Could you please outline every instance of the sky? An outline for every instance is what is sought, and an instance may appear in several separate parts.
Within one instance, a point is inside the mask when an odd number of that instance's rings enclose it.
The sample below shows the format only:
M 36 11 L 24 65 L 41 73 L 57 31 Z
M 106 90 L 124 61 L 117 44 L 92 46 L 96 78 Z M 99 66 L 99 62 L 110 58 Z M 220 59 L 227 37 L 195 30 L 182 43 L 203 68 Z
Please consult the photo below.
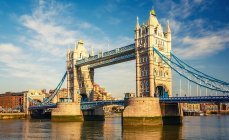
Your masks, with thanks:
M 172 50 L 178 57 L 199 70 L 212 76 L 225 81 L 229 82 L 229 44 L 229 0 L 173 0 L 111 0 L 107 1 L 103 0 L 89 0 L 85 1 L 73 0 L 0 0 L 0 93 L 11 91 L 22 91 L 30 89 L 54 89 L 61 79 L 66 70 L 66 55 L 68 48 L 73 49 L 75 42 L 81 39 L 85 41 L 85 46 L 88 52 L 92 46 L 96 52 L 100 49 L 106 51 L 124 46 L 134 42 L 134 30 L 136 23 L 136 17 L 139 17 L 140 24 L 145 23 L 149 17 L 149 12 L 153 7 L 156 12 L 158 20 L 165 29 L 166 21 L 170 21 L 172 36 Z M 123 97 L 123 93 L 128 92 L 135 92 L 135 61 L 128 62 L 114 65 L 108 67 L 100 68 L 95 70 L 95 82 L 102 86 L 115 97 Z M 174 73 L 173 86 L 173 92 L 177 93 L 179 85 L 179 78 Z M 65 83 L 62 87 L 67 87 Z

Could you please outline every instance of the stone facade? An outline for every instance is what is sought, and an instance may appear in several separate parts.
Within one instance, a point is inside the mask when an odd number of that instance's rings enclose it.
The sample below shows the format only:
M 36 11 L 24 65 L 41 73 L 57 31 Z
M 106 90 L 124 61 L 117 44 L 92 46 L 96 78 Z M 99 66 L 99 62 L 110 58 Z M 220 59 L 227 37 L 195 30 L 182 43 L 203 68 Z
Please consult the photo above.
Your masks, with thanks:
M 135 30 L 135 35 L 136 57 L 136 97 L 152 97 L 161 96 L 166 93 L 170 96 L 172 95 L 172 80 L 171 69 L 167 65 L 163 63 L 159 56 L 153 51 L 153 46 L 157 49 L 162 53 L 168 57 L 170 57 L 171 45 L 171 32 L 170 27 L 168 22 L 167 27 L 165 32 L 161 25 L 158 21 L 154 10 L 151 10 L 149 18 L 146 24 L 139 25 L 138 17 Z
M 89 55 L 87 51 L 83 45 L 84 45 L 83 41 L 81 39 L 77 44 L 76 42 L 75 48 L 73 51 L 69 50 L 67 54 L 67 88 L 69 96 L 70 97 L 72 97 L 73 101 L 76 102 L 80 102 L 78 96 L 80 94 L 82 95 L 83 99 L 87 98 L 88 100 L 90 97 L 92 93 L 93 95 L 92 89 L 93 91 L 94 75 L 94 69 L 90 69 L 87 65 L 85 66 L 79 67 L 75 67 L 75 64 L 77 60 L 80 60 L 84 58 L 89 57 Z
M 72 102 L 71 104 L 70 102 L 64 103 L 59 103 L 61 102 L 57 103 L 57 108 L 54 108 L 51 113 L 51 117 L 52 121 L 83 121 L 83 116 L 82 112 L 80 108 L 80 104 L 76 102 Z
M 122 119 L 123 125 L 150 125 L 173 124 L 182 124 L 182 111 L 181 104 L 177 103 L 171 103 L 165 104 L 159 102 L 159 97 L 167 97 L 172 96 L 172 77 L 171 68 L 165 64 L 157 54 L 153 50 L 154 47 L 164 55 L 170 58 L 171 45 L 171 31 L 168 22 L 167 27 L 165 32 L 157 19 L 155 11 L 151 9 L 149 18 L 146 24 L 139 25 L 138 17 L 135 30 L 136 71 L 136 97 L 125 98 L 125 108 L 123 112 Z

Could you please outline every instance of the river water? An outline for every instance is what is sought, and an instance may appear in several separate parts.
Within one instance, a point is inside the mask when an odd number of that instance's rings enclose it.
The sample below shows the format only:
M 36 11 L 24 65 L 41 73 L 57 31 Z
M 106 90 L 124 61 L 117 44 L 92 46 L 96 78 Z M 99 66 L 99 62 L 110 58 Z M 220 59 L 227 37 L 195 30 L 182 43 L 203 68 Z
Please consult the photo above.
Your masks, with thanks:
M 44 120 L 0 120 L 0 139 L 51 139 L 63 140 L 86 139 L 96 139 L 119 140 L 123 139 L 130 140 L 151 140 L 164 139 L 168 140 L 185 139 L 212 139 L 216 140 L 225 139 L 229 139 L 229 116 L 216 116 L 194 116 L 184 117 L 183 124 L 182 126 L 169 126 L 139 127 L 121 127 L 121 117 L 113 118 L 106 118 L 106 122 L 52 122 L 48 120 L 44 121 Z

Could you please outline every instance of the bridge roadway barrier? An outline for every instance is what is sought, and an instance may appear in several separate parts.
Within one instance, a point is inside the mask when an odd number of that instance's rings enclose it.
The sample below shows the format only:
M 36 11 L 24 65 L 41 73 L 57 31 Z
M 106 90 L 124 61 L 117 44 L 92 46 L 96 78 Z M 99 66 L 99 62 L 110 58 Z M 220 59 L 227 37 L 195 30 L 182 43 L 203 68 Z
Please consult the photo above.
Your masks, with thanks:
M 159 98 L 147 97 L 137 97 L 133 98 L 129 98 L 125 99 L 124 104 L 125 108 L 123 112 L 122 119 L 122 124 L 125 126 L 132 125 L 155 125 L 174 124 L 182 124 L 183 113 L 181 107 L 182 103 L 160 103 L 160 99 Z

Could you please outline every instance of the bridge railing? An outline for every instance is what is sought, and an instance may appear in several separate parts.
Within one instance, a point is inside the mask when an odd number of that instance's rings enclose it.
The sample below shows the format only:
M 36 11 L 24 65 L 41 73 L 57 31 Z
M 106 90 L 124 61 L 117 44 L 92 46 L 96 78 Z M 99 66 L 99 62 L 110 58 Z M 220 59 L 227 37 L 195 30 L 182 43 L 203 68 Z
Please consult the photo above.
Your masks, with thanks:
M 109 101 L 99 101 L 89 102 L 85 102 L 81 103 L 81 110 L 85 110 L 92 109 L 104 106 L 111 105 L 119 105 L 124 106 L 124 100 L 111 100 Z
M 197 103 L 206 102 L 204 103 L 211 102 L 225 102 L 229 103 L 229 96 L 192 96 L 188 97 L 172 97 L 164 98 L 160 98 L 160 102 L 169 103 L 191 103 L 189 102 L 193 103 Z

